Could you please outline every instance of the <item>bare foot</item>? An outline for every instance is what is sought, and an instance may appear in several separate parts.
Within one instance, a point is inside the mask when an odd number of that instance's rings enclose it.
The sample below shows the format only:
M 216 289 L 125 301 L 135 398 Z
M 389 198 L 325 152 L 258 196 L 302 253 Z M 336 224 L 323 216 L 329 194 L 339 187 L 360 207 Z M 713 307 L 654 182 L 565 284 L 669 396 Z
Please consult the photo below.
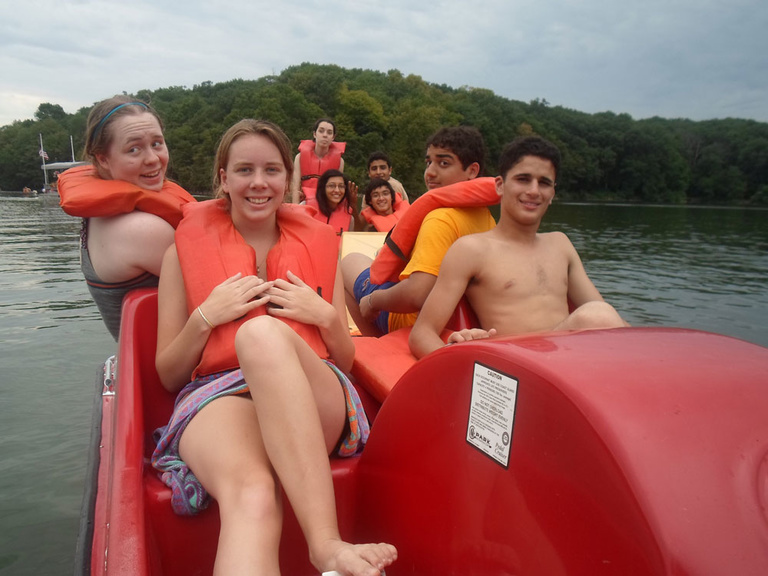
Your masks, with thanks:
M 383 570 L 397 559 L 397 552 L 394 546 L 384 543 L 355 545 L 338 540 L 329 540 L 324 542 L 320 550 L 311 553 L 311 560 L 314 566 L 322 572 L 335 571 L 344 576 L 380 576 Z

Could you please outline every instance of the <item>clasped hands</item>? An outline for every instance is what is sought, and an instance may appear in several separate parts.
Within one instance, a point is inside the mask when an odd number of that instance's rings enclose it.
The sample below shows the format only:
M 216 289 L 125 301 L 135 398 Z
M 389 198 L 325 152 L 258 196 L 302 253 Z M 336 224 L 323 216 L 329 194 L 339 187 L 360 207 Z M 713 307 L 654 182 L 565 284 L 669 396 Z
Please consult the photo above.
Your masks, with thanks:
M 288 270 L 287 275 L 288 280 L 281 279 L 266 281 L 254 275 L 244 276 L 240 273 L 234 275 L 215 287 L 201 306 L 206 317 L 215 326 L 235 320 L 245 315 L 257 307 L 270 304 L 274 306 L 267 306 L 267 312 L 271 315 L 292 319 L 303 323 L 317 325 L 322 324 L 324 307 L 318 304 L 327 302 L 296 275 Z

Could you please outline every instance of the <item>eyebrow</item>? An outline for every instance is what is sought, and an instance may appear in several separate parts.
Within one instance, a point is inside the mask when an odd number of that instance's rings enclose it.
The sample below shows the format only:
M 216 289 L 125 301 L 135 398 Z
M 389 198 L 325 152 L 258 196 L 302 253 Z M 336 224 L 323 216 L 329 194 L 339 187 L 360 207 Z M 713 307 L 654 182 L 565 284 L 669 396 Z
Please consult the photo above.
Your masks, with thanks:
M 459 158 L 454 154 L 450 153 L 443 153 L 439 154 L 436 154 L 433 156 L 437 159 L 455 159 Z M 429 159 L 430 155 L 429 154 L 425 154 L 425 159 Z

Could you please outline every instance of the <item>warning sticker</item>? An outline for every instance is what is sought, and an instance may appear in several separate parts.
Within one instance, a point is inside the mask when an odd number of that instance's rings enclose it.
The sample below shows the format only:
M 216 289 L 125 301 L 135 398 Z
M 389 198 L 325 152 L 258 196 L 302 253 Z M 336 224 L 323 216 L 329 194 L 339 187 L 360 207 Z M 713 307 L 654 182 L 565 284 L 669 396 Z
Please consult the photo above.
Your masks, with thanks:
M 480 363 L 476 362 L 474 368 L 472 391 L 466 441 L 495 460 L 506 468 L 508 467 L 516 402 L 518 380 Z

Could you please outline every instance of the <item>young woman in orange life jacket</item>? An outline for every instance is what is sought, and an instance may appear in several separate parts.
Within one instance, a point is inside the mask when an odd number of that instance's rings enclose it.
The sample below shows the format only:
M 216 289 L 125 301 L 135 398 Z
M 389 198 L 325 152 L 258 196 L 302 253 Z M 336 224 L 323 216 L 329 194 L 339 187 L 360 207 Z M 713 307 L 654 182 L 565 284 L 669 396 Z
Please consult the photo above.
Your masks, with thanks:
M 193 513 L 206 505 L 209 495 L 217 500 L 221 522 L 215 573 L 279 574 L 279 543 L 282 525 L 281 495 L 284 491 L 303 529 L 312 562 L 319 572 L 333 571 L 358 576 L 377 576 L 397 558 L 396 548 L 387 544 L 354 545 L 340 540 L 328 454 L 352 455 L 365 443 L 367 424 L 362 407 L 345 373 L 351 368 L 355 350 L 348 330 L 335 236 L 330 228 L 309 217 L 305 208 L 284 203 L 292 170 L 289 143 L 281 129 L 266 121 L 242 120 L 227 131 L 220 142 L 214 166 L 218 199 L 187 206 L 173 246 L 164 257 L 158 297 L 158 336 L 156 368 L 164 388 L 179 395 L 169 425 L 163 428 L 151 462 L 173 491 L 172 506 L 179 513 Z
M 125 95 L 105 100 L 95 105 L 87 118 L 85 156 L 92 164 L 69 169 L 59 177 L 58 184 L 62 207 L 66 213 L 84 218 L 81 234 L 81 267 L 91 294 L 107 327 L 114 338 L 118 340 L 123 296 L 132 289 L 157 285 L 163 253 L 173 242 L 174 229 L 181 218 L 181 209 L 184 204 L 194 202 L 194 198 L 179 186 L 165 179 L 169 158 L 160 117 L 147 103 Z

